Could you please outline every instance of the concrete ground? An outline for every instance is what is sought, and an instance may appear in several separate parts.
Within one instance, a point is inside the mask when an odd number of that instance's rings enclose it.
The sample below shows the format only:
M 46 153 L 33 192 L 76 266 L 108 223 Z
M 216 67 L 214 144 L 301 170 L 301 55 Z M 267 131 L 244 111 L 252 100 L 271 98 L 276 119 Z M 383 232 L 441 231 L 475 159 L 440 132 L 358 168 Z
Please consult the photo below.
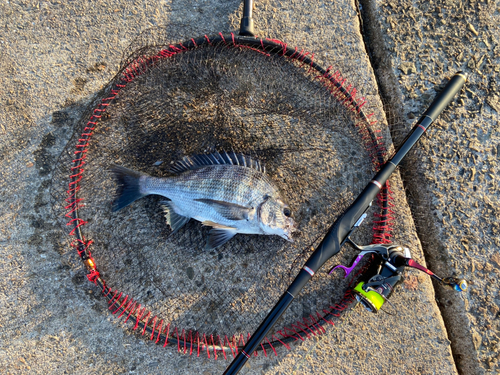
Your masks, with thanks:
M 414 120 L 425 109 L 446 78 L 458 70 L 469 72 L 470 80 L 453 110 L 445 113 L 421 143 L 418 151 L 392 180 L 400 219 L 395 231 L 396 240 L 411 242 L 417 259 L 426 262 L 436 273 L 464 275 L 471 284 L 463 299 L 420 276 L 417 290 L 405 285 L 393 300 L 401 310 L 397 316 L 370 315 L 358 306 L 339 325 L 322 336 L 278 352 L 279 357 L 253 358 L 241 373 L 381 374 L 494 374 L 500 372 L 499 294 L 500 252 L 499 169 L 500 143 L 500 3 L 491 1 L 387 1 L 283 2 L 257 1 L 254 16 L 259 35 L 280 39 L 315 53 L 315 59 L 323 65 L 349 59 L 352 68 L 345 74 L 374 102 L 383 100 L 395 145 Z M 60 119 L 77 118 L 79 103 L 85 103 L 116 74 L 123 52 L 139 32 L 153 26 L 176 25 L 174 39 L 238 30 L 240 1 L 179 1 L 78 2 L 44 1 L 0 2 L 0 74 L 3 88 L 0 97 L 0 271 L 0 373 L 40 373 L 107 373 L 220 374 L 229 362 L 178 354 L 176 348 L 156 346 L 124 329 L 105 310 L 105 302 L 95 294 L 97 290 L 86 281 L 75 254 L 69 252 L 59 224 L 49 205 L 50 172 L 71 130 Z

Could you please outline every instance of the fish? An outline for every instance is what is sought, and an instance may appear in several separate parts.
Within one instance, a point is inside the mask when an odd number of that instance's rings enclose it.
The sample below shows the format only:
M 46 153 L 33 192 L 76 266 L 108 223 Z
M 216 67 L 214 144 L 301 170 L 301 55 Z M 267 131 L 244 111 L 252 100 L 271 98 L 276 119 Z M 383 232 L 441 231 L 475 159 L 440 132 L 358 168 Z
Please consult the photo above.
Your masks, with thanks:
M 169 171 L 175 176 L 165 178 L 155 177 L 117 165 L 110 167 L 119 188 L 112 205 L 112 211 L 115 212 L 131 204 L 141 198 L 153 194 L 162 196 L 169 199 L 161 202 L 167 223 L 174 234 L 191 219 L 197 220 L 205 226 L 211 227 L 205 248 L 209 250 L 223 245 L 237 234 L 277 235 L 293 243 L 292 233 L 297 231 L 297 225 L 293 218 L 289 205 L 285 203 L 278 188 L 266 173 L 265 166 L 256 159 L 240 153 L 228 152 L 215 153 L 187 156 L 173 164 Z

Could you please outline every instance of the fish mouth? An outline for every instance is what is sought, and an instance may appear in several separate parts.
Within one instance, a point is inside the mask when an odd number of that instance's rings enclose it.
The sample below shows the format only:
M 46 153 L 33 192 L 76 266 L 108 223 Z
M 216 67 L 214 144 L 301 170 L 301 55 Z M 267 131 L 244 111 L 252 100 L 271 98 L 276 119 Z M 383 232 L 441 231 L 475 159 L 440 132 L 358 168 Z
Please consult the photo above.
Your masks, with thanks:
M 297 227 L 297 223 L 292 219 L 291 218 L 288 224 L 287 222 L 287 224 L 284 231 L 283 238 L 290 242 L 294 242 L 294 240 L 292 236 L 295 232 L 296 234 L 300 233 L 300 231 Z
M 291 228 L 293 229 L 289 231 L 284 233 L 282 236 L 282 238 L 286 239 L 288 241 L 293 243 L 294 241 L 293 234 L 299 234 L 300 232 L 301 231 L 295 228 Z

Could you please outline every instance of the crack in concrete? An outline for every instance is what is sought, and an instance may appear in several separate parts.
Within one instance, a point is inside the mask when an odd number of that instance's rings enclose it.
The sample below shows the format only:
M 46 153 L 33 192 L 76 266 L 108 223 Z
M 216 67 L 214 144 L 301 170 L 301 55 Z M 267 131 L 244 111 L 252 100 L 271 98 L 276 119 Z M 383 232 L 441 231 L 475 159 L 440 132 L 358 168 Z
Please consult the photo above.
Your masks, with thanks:
M 377 14 L 377 5 L 374 0 L 354 0 L 358 10 L 361 33 L 374 72 L 393 141 L 394 145 L 399 145 L 403 140 L 406 134 L 410 129 L 408 124 L 403 130 L 400 125 L 406 123 L 404 116 L 404 106 L 401 100 L 402 96 L 398 89 L 399 85 L 391 63 L 390 53 L 385 46 L 381 27 Z M 426 262 L 431 270 L 439 275 L 447 276 L 452 274 L 453 270 L 445 245 L 440 242 L 434 220 L 428 208 L 431 197 L 428 187 L 423 183 L 423 175 L 418 162 L 418 151 L 413 151 L 403 162 L 399 168 L 412 214 L 417 230 L 417 234 L 421 242 Z M 433 280 L 437 303 L 451 344 L 451 350 L 459 375 L 485 374 L 479 363 L 470 328 L 470 324 L 461 295 L 451 290 L 445 289 Z

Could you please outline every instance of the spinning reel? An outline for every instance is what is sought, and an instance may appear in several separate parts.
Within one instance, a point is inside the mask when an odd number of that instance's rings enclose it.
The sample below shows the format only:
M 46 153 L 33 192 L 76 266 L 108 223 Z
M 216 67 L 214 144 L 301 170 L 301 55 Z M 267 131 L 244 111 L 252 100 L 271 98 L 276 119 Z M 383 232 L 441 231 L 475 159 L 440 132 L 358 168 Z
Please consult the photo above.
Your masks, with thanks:
M 394 244 L 375 244 L 364 246 L 359 246 L 347 238 L 347 242 L 360 252 L 350 267 L 339 265 L 332 268 L 329 273 L 331 274 L 335 269 L 340 268 L 345 271 L 345 277 L 347 277 L 366 254 L 374 254 L 377 260 L 375 261 L 376 273 L 369 278 L 367 282 L 362 281 L 358 283 L 354 290 L 356 294 L 356 298 L 368 311 L 376 313 L 380 310 L 385 301 L 389 299 L 397 285 L 404 280 L 403 275 L 405 267 L 415 268 L 429 275 L 442 284 L 459 292 L 465 291 L 468 288 L 466 280 L 452 277 L 441 278 L 412 259 L 410 251 L 408 247 Z

